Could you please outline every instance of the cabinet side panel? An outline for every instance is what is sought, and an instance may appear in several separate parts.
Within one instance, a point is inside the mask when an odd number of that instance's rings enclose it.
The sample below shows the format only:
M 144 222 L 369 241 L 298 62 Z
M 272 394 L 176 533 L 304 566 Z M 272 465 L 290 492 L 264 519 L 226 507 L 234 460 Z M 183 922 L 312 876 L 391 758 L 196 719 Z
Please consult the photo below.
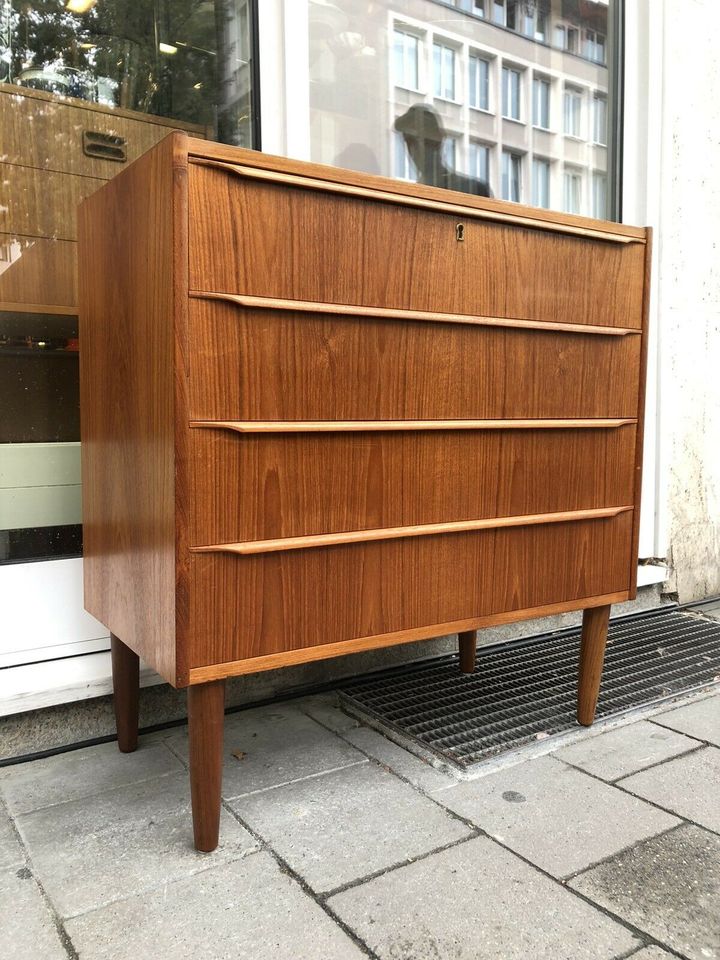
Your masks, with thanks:
M 79 207 L 79 245 L 80 361 L 85 607 L 168 681 L 175 683 L 175 510 L 174 453 L 173 147 L 176 136 L 172 134 Z

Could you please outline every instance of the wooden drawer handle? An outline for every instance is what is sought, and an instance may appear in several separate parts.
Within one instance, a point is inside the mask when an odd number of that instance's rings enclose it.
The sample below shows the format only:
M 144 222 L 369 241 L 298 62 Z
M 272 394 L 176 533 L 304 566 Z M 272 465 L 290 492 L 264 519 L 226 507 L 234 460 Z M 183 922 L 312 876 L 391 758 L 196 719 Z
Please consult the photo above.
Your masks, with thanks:
M 190 291 L 190 296 L 196 299 L 219 300 L 249 309 L 280 310 L 357 317 L 369 317 L 381 319 L 395 319 L 407 321 L 426 321 L 547 331 L 614 336 L 641 335 L 641 329 L 512 318 L 494 317 L 444 313 L 395 308 L 386 308 L 348 304 L 329 303 L 317 301 L 302 301 L 237 294 L 218 293 L 202 291 Z
M 488 420 L 415 420 L 337 421 L 332 420 L 314 421 L 232 421 L 196 420 L 190 421 L 190 427 L 228 430 L 243 434 L 270 433 L 366 432 L 389 431 L 450 430 L 560 429 L 611 429 L 637 423 L 637 419 L 620 418 L 616 419 L 520 419 Z
M 198 157 L 190 155 L 190 165 L 204 166 L 227 172 L 236 176 L 319 191 L 357 197 L 401 205 L 433 210 L 469 218 L 505 223 L 515 226 L 596 239 L 621 244 L 646 243 L 646 239 L 599 228 L 563 223 L 466 205 L 420 197 L 314 178 Z
M 363 530 L 275 539 L 210 545 L 190 548 L 193 553 L 228 553 L 240 555 L 248 555 L 386 540 L 510 527 L 611 518 L 634 509 L 632 505 L 499 518 L 494 518 Z

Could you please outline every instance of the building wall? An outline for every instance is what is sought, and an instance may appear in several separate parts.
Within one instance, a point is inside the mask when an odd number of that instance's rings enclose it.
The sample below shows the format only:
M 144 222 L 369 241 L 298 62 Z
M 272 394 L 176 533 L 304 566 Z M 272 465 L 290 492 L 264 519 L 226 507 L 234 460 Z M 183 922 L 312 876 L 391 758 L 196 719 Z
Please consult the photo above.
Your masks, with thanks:
M 660 378 L 659 385 L 660 461 L 662 482 L 659 499 L 660 510 L 665 512 L 664 535 L 672 565 L 672 583 L 681 603 L 720 594 L 720 134 L 720 49 L 716 41 L 720 28 L 720 5 L 714 0 L 665 0 L 660 223 L 657 238 L 658 301 Z

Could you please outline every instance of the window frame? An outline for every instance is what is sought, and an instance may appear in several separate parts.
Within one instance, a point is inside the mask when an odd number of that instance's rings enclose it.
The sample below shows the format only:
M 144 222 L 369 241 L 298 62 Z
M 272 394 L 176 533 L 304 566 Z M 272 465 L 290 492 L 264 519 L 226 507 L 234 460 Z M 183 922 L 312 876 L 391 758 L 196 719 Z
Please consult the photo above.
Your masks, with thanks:
M 503 63 L 501 69 L 501 113 L 503 120 L 508 120 L 518 123 L 524 123 L 523 114 L 524 110 L 523 99 L 523 79 L 525 70 L 511 63 L 507 64 Z M 511 77 L 517 77 L 517 117 L 507 112 L 507 108 L 510 104 L 512 98 L 510 80 Z M 506 84 L 506 77 L 509 82 Z
M 472 109 L 487 113 L 491 112 L 491 59 L 470 47 L 468 55 L 468 106 Z M 480 75 L 482 71 L 477 70 L 476 75 L 477 82 L 473 85 L 472 78 L 472 66 L 473 62 L 484 64 L 486 73 L 485 80 L 486 106 L 479 103 L 474 103 L 474 92 L 480 92 L 482 88 L 480 81 Z
M 422 65 L 424 50 L 424 36 L 401 21 L 394 21 L 393 26 L 393 33 L 392 82 L 395 87 L 417 93 L 422 93 L 423 81 Z M 399 82 L 395 72 L 396 68 L 396 47 L 398 34 L 404 38 L 411 38 L 415 41 L 415 70 L 417 82 L 417 86 L 410 86 L 405 83 L 407 76 L 406 63 L 407 45 L 405 39 L 403 41 L 403 82 Z

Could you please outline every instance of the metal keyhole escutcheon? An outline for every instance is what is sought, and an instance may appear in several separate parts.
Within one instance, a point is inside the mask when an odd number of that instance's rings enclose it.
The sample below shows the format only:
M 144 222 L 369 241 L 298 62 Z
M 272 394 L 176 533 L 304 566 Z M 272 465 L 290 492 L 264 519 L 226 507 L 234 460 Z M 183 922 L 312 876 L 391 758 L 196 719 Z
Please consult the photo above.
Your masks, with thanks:
M 456 226 L 456 241 L 464 241 L 464 224 L 458 223 Z

